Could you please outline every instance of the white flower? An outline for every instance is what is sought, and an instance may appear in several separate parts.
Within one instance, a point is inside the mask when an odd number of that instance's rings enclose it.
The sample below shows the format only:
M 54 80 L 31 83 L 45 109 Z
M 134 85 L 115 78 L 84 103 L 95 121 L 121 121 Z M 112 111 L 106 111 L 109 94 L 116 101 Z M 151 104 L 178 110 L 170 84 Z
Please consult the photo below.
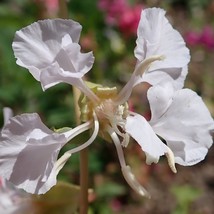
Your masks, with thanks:
M 59 151 L 66 142 L 66 138 L 62 135 L 53 132 L 46 127 L 41 121 L 37 114 L 24 114 L 22 115 L 11 118 L 1 131 L 0 143 L 0 171 L 2 176 L 10 181 L 15 185 L 24 189 L 29 192 L 34 193 L 42 193 L 47 190 L 56 183 L 56 180 L 54 179 L 49 180 L 48 179 L 52 171 L 53 166 L 56 161 Z M 48 180 L 48 181 L 48 183 L 44 182 Z
M 184 83 L 187 73 L 187 65 L 190 60 L 190 56 L 188 48 L 187 48 L 183 39 L 179 32 L 172 28 L 169 22 L 165 16 L 165 11 L 159 8 L 150 8 L 142 11 L 137 33 L 137 39 L 136 41 L 137 45 L 134 52 L 137 59 L 136 67 L 130 79 L 119 95 L 120 102 L 124 102 L 130 96 L 131 92 L 130 88 L 131 88 L 142 82 L 147 82 L 152 85 L 155 85 L 162 82 L 166 82 L 171 81 L 177 89 L 181 89 L 183 87 Z
M 169 83 L 164 85 L 158 85 L 153 87 L 149 89 L 148 93 L 148 97 L 150 104 L 152 115 L 151 119 L 150 124 L 157 135 L 165 139 L 167 144 L 171 149 L 175 157 L 175 162 L 182 165 L 192 165 L 197 163 L 204 159 L 207 153 L 213 142 L 211 133 L 214 131 L 214 123 L 209 111 L 200 97 L 196 93 L 189 89 L 183 89 L 176 91 L 173 88 Z M 158 106 L 156 105 L 158 102 Z
M 146 153 L 148 163 L 158 162 L 160 156 L 167 152 L 168 148 L 174 153 L 174 162 L 183 165 L 192 165 L 197 163 L 204 159 L 213 142 L 211 132 L 214 132 L 214 122 L 208 110 L 200 97 L 194 92 L 189 89 L 183 89 L 175 91 L 171 84 L 152 86 L 148 91 L 148 97 L 152 116 L 149 125 L 141 115 L 127 116 L 126 130 L 141 146 L 143 151 Z M 155 133 L 166 141 L 168 147 L 155 135 Z
M 42 122 L 38 114 L 34 113 L 32 114 L 23 114 L 10 118 L 1 131 L 0 140 L 0 175 L 8 180 L 18 187 L 23 189 L 27 192 L 41 194 L 47 192 L 52 186 L 56 184 L 56 177 L 60 170 L 72 153 L 67 154 L 57 162 L 59 152 L 64 145 L 72 138 L 86 130 L 92 127 L 90 121 L 74 129 L 61 133 L 56 133 L 47 128 Z
M 179 32 L 173 29 L 171 25 L 165 16 L 165 11 L 159 8 L 154 8 L 148 9 L 142 11 L 140 22 L 138 28 L 137 35 L 138 37 L 136 41 L 137 45 L 135 49 L 135 55 L 139 62 L 149 57 L 156 55 L 163 55 L 165 60 L 153 62 L 148 70 L 144 73 L 142 77 L 142 81 L 147 82 L 153 85 L 158 83 L 164 80 L 165 81 L 177 80 L 179 82 L 183 83 L 185 78 L 179 79 L 183 68 L 189 63 L 190 57 L 189 51 L 185 45 L 185 43 Z
M 130 79 L 122 90 L 118 94 L 117 87 L 110 88 L 94 84 L 86 84 L 81 77 L 92 67 L 93 57 L 91 53 L 81 55 L 78 43 L 80 29 L 80 25 L 72 21 L 59 19 L 39 21 L 17 32 L 13 45 L 18 64 L 29 69 L 31 73 L 42 85 L 44 89 L 48 88 L 60 82 L 66 82 L 79 88 L 85 96 L 80 100 L 81 116 L 83 124 L 71 130 L 56 133 L 48 129 L 41 121 L 37 114 L 26 114 L 11 118 L 2 129 L 0 140 L 0 174 L 11 181 L 17 186 L 33 193 L 43 193 L 56 183 L 56 177 L 70 156 L 91 144 L 99 133 L 105 139 L 113 141 L 116 147 L 123 175 L 131 187 L 140 194 L 150 196 L 147 192 L 137 181 L 131 171 L 130 167 L 126 164 L 123 152 L 123 147 L 127 147 L 131 136 L 135 139 L 145 153 L 147 163 L 158 162 L 160 156 L 166 155 L 171 169 L 176 172 L 175 163 L 186 165 L 191 165 L 203 160 L 209 148 L 212 144 L 211 132 L 214 128 L 214 123 L 212 118 L 201 98 L 189 89 L 181 89 L 187 72 L 187 65 L 189 61 L 189 52 L 180 34 L 174 30 L 165 17 L 165 12 L 160 9 L 154 8 L 143 10 L 138 30 L 137 46 L 135 50 L 135 55 L 138 60 L 136 67 Z M 139 114 L 129 111 L 127 102 L 134 86 L 143 82 L 147 82 L 153 85 L 148 91 L 148 95 L 152 116 L 149 122 Z M 93 134 L 88 141 L 78 147 L 68 151 L 58 159 L 58 153 L 65 144 L 75 136 L 93 127 Z M 166 144 L 161 141 L 158 135 L 165 139 Z
M 78 45 L 81 29 L 81 25 L 75 21 L 58 19 L 50 19 L 36 22 L 16 32 L 13 44 L 12 45 L 17 62 L 17 64 L 28 69 L 35 79 L 41 82 L 41 84 L 44 90 L 49 88 L 61 82 L 65 82 L 74 85 L 84 91 L 85 89 L 81 79 L 92 67 L 94 60 L 92 52 L 88 53 L 81 53 L 79 43 Z M 87 88 L 85 92 L 87 94 Z

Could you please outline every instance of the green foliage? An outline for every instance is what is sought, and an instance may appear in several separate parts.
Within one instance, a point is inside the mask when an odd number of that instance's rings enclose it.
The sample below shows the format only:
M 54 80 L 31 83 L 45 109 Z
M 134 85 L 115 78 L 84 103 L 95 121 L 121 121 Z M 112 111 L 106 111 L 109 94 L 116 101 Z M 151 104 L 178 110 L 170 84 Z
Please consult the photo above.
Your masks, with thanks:
M 95 190 L 97 198 L 96 203 L 91 204 L 91 208 L 94 208 L 88 213 L 95 214 L 93 213 L 108 214 L 113 214 L 114 212 L 112 208 L 111 203 L 113 204 L 117 197 L 118 197 L 125 194 L 126 192 L 126 188 L 122 185 L 114 182 L 108 181 L 106 181 L 106 182 L 96 188 Z
M 96 190 L 96 192 L 99 198 L 104 198 L 108 199 L 116 196 L 122 195 L 126 192 L 126 188 L 120 184 L 119 184 L 112 182 L 105 182 L 103 185 L 99 186 Z
M 70 184 L 63 182 L 58 182 L 52 189 L 45 194 L 44 195 L 36 196 L 33 197 L 33 204 L 36 211 L 36 214 L 72 214 L 76 213 L 78 206 L 80 188 L 81 187 Z
M 201 194 L 201 192 L 200 190 L 189 185 L 185 185 L 181 186 L 173 186 L 171 190 L 174 195 L 175 195 L 177 203 L 176 209 L 174 210 L 172 214 L 189 214 L 189 210 L 190 206 L 194 200 L 198 198 Z

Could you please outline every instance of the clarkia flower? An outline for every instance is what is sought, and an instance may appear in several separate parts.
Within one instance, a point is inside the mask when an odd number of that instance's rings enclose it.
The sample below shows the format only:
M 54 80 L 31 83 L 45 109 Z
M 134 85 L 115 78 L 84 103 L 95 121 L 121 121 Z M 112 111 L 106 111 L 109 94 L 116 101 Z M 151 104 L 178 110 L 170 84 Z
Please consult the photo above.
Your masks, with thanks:
M 17 59 L 17 64 L 28 69 L 35 79 L 41 82 L 43 90 L 45 90 L 61 82 L 65 82 L 75 86 L 86 93 L 91 91 L 85 90 L 85 84 L 83 83 L 81 78 L 91 69 L 94 59 L 92 52 L 86 53 L 80 53 L 80 46 L 78 43 L 82 26 L 75 21 L 69 20 L 56 19 L 52 20 L 49 20 L 44 20 L 36 22 L 21 30 L 16 32 L 13 44 L 13 48 L 15 56 Z
M 142 13 L 137 33 L 138 37 L 136 41 L 137 45 L 135 49 L 135 57 L 137 58 L 139 63 L 143 60 L 155 55 L 160 55 L 164 57 L 164 60 L 158 61 L 152 63 L 149 69 L 144 73 L 142 77 L 142 81 L 145 81 L 153 85 L 159 83 L 163 80 L 165 81 L 168 80 L 175 80 L 181 89 L 182 89 L 185 76 L 180 74 L 184 71 L 186 75 L 185 69 L 184 69 L 189 62 L 190 58 L 189 50 L 186 48 L 185 43 L 182 37 L 179 32 L 173 29 L 171 25 L 165 16 L 165 11 L 160 9 L 152 9 Z
M 200 97 L 189 89 L 182 89 L 187 71 L 187 65 L 190 59 L 189 52 L 181 36 L 170 24 L 166 18 L 164 10 L 156 8 L 143 10 L 138 28 L 137 45 L 134 52 L 137 59 L 137 64 L 128 82 L 119 93 L 116 87 L 111 88 L 96 84 L 87 83 L 83 81 L 83 76 L 91 69 L 93 62 L 92 53 L 84 54 L 80 52 L 80 48 L 77 43 L 79 38 L 81 26 L 72 20 L 64 20 L 60 19 L 39 21 L 17 32 L 13 44 L 14 51 L 18 64 L 28 69 L 33 76 L 40 82 L 44 90 L 61 82 L 69 83 L 79 88 L 83 94 L 79 102 L 83 124 L 73 129 L 63 129 L 57 132 L 52 131 L 45 126 L 37 114 L 25 114 L 13 117 L 6 123 L 1 132 L 0 165 L 0 174 L 11 181 L 17 186 L 31 193 L 44 193 L 56 183 L 56 176 L 71 155 L 92 143 L 98 134 L 115 144 L 124 178 L 135 191 L 142 195 L 149 196 L 148 192 L 138 183 L 131 171 L 130 167 L 126 164 L 123 149 L 129 145 L 130 136 L 140 145 L 146 156 L 146 162 L 149 164 L 158 162 L 161 156 L 166 155 L 171 169 L 176 172 L 175 162 L 182 165 L 191 165 L 203 160 L 209 148 L 212 144 L 212 138 L 211 133 L 214 129 L 213 119 Z M 134 87 L 138 84 L 146 82 L 151 85 L 147 93 L 152 116 L 149 122 L 142 115 L 129 111 L 128 100 Z M 93 134 L 87 142 L 67 152 L 58 159 L 58 155 L 61 148 L 75 136 L 93 127 Z M 159 136 L 167 142 L 164 144 Z
M 159 157 L 168 151 L 173 153 L 172 157 L 174 162 L 184 166 L 196 164 L 197 163 L 204 159 L 210 147 L 213 143 L 211 133 L 214 129 L 214 122 L 207 108 L 200 97 L 196 93 L 189 89 L 174 90 L 172 84 L 168 83 L 167 84 L 157 85 L 150 88 L 147 93 L 151 111 L 151 119 L 149 122 L 149 126 L 143 117 L 139 115 L 130 116 L 127 118 L 126 129 L 139 144 L 146 153 L 148 163 L 154 162 L 158 162 Z M 153 139 L 153 143 L 149 143 L 151 140 L 152 134 L 148 134 L 151 127 L 153 133 L 155 133 L 166 141 L 166 144 L 161 141 L 157 138 Z M 173 171 L 176 171 L 170 159 L 169 160 Z M 155 152 L 153 151 L 155 145 Z
M 56 176 L 64 165 L 66 160 L 71 156 L 71 153 L 64 154 L 63 159 L 58 159 L 58 155 L 62 147 L 74 137 L 90 128 L 93 122 L 89 121 L 76 128 L 63 131 L 62 129 L 57 133 L 47 128 L 43 123 L 37 113 L 33 113 L 31 114 L 26 114 L 18 115 L 9 119 L 1 130 L 0 141 L 0 174 L 19 188 L 23 188 L 26 192 L 40 194 L 47 192 L 52 186 L 56 184 Z M 92 138 L 84 144 L 70 151 L 75 151 L 83 148 L 95 139 Z

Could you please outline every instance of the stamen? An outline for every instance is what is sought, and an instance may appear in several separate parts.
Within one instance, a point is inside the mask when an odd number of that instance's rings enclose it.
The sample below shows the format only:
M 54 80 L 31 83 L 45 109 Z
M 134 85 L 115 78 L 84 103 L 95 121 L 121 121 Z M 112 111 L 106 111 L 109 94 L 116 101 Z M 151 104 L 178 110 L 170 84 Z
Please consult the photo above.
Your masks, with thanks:
M 174 173 L 178 173 L 177 172 L 175 165 L 175 160 L 174 155 L 171 149 L 167 146 L 167 153 L 164 154 L 166 155 L 168 162 L 169 166 Z
M 117 152 L 119 159 L 119 160 L 121 167 L 122 172 L 125 179 L 130 186 L 131 187 L 139 194 L 146 197 L 150 198 L 150 197 L 149 193 L 145 190 L 145 188 L 141 186 L 139 182 L 137 181 L 135 177 L 131 171 L 130 167 L 126 165 L 124 156 L 123 151 L 121 146 L 120 141 L 117 135 L 111 127 L 109 125 L 108 130 L 107 130 L 111 137 L 116 147 Z
M 127 147 L 129 143 L 130 139 L 130 138 L 129 134 L 125 133 L 124 136 L 123 140 L 121 144 L 123 147 Z
M 123 138 L 122 143 L 121 141 L 121 145 L 124 147 L 127 147 L 130 139 L 130 136 L 126 133 L 120 131 L 118 127 L 119 125 L 123 131 L 124 128 L 123 127 L 125 126 L 125 122 L 123 121 L 119 121 L 119 122 L 113 118 L 114 119 L 110 119 L 110 123 L 112 127 L 117 134 Z
M 138 64 L 134 72 L 137 75 L 141 75 L 148 69 L 152 62 L 157 61 L 157 60 L 160 61 L 165 59 L 165 56 L 163 55 L 155 55 L 153 56 L 152 56 L 144 60 Z
M 79 83 L 78 86 L 79 90 L 81 90 L 92 102 L 96 104 L 99 103 L 99 99 L 100 100 L 98 96 L 88 87 L 82 79 L 78 79 Z
M 71 154 L 66 152 L 57 160 L 57 162 L 55 164 L 56 172 L 56 174 L 57 176 L 59 172 L 64 166 L 67 161 L 71 156 Z
M 130 166 L 124 166 L 123 168 L 122 166 L 122 171 L 123 175 L 125 178 L 128 184 L 137 192 L 141 195 L 146 197 L 151 198 L 150 194 L 147 191 L 142 185 L 140 185 L 131 171 L 131 170 Z
M 67 151 L 66 153 L 72 154 L 80 151 L 87 147 L 94 141 L 98 134 L 99 130 L 99 124 L 98 119 L 95 113 L 93 113 L 94 121 L 94 129 L 93 133 L 88 141 L 87 141 L 83 144 L 73 149 Z
M 110 120 L 110 123 L 112 127 L 117 134 L 122 137 L 124 136 L 124 133 L 121 132 L 118 127 L 115 120 Z
M 89 121 L 76 127 L 75 128 L 63 133 L 68 140 L 69 141 L 78 135 L 87 130 L 91 128 L 92 126 L 92 121 Z
M 82 150 L 87 147 L 94 141 L 98 134 L 99 128 L 99 123 L 97 117 L 95 113 L 93 113 L 94 119 L 94 130 L 92 135 L 88 141 L 87 141 L 83 144 L 73 149 L 69 150 L 62 155 L 57 161 L 55 164 L 56 170 L 57 175 L 59 172 L 63 167 L 67 161 L 71 156 L 73 154 Z M 85 128 L 87 127 L 86 131 L 89 128 L 85 125 L 89 123 L 88 122 L 86 123 L 81 125 L 76 128 L 82 126 L 81 132 L 79 133 L 82 133 L 84 129 Z M 75 137 L 77 134 L 76 133 L 75 131 Z M 74 135 L 73 136 L 74 138 Z
M 130 79 L 120 92 L 115 100 L 116 104 L 118 105 L 123 103 L 127 101 L 132 92 L 133 87 L 141 82 L 142 82 L 140 77 L 139 79 L 139 75 L 142 75 L 147 69 L 148 71 L 149 66 L 155 61 L 159 60 L 163 60 L 164 58 L 164 56 L 162 55 L 154 55 L 156 56 L 152 56 L 144 60 L 136 66 L 136 67 Z

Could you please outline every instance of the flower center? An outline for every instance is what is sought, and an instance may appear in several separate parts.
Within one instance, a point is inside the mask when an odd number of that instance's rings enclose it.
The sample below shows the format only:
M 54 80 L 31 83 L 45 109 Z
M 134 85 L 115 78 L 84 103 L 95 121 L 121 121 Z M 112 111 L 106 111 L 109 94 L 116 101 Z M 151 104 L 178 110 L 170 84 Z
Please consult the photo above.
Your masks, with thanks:
M 108 87 L 97 86 L 96 88 L 93 88 L 95 94 L 96 94 L 100 101 L 98 104 L 93 103 L 93 102 L 86 97 L 85 96 L 81 99 L 79 103 L 81 111 L 81 120 L 85 122 L 91 118 L 92 118 L 92 113 L 95 112 L 97 116 L 102 129 L 103 128 L 107 125 L 115 126 L 119 126 L 123 124 L 126 117 L 127 117 L 128 113 L 128 106 L 127 102 L 123 104 L 119 105 L 114 102 L 115 98 L 117 94 L 117 88 L 115 87 L 110 88 Z

